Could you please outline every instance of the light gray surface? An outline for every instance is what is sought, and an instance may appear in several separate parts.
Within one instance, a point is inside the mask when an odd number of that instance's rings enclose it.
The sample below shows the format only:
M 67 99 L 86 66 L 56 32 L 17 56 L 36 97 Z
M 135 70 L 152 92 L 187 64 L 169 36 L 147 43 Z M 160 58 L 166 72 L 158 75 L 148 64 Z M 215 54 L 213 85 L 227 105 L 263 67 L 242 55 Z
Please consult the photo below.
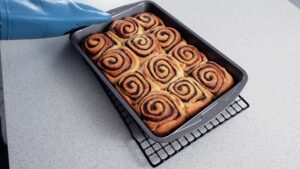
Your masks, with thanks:
M 300 115 L 299 110 L 300 96 L 299 92 L 300 52 L 300 9 L 288 1 L 282 0 L 275 0 L 271 1 L 263 0 L 241 1 L 237 0 L 195 1 L 176 1 L 167 0 L 158 2 L 176 17 L 243 67 L 249 73 L 249 82 L 242 94 L 251 104 L 250 109 L 198 141 L 191 146 L 157 168 L 239 168 L 300 168 Z M 67 37 L 40 40 L 2 42 L 2 59 L 5 102 L 10 165 L 12 169 L 56 168 L 151 168 L 134 142 L 130 137 L 128 132 L 121 120 L 91 72 L 68 42 Z M 112 1 L 86 0 L 90 5 L 107 10 L 130 2 L 124 0 Z
M 4 104 L 3 91 L 2 84 L 3 86 L 2 79 L 2 72 L 1 55 L 1 40 L 0 42 L 0 115 L 1 125 L 1 129 L 2 137 L 4 142 L 7 143 L 6 130 L 6 122 L 5 117 Z

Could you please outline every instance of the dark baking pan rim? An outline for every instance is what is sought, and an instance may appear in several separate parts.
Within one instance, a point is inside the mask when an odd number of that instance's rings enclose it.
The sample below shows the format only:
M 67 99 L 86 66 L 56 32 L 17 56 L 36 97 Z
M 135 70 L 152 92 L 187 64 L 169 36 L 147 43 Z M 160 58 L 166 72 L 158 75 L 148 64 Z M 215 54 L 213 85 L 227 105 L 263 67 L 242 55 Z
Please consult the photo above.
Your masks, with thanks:
M 220 96 L 202 110 L 192 118 L 187 121 L 181 126 L 168 135 L 163 137 L 160 137 L 153 134 L 144 123 L 131 107 L 118 92 L 115 88 L 102 73 L 81 48 L 80 45 L 81 40 L 92 34 L 104 31 L 109 26 L 110 22 L 93 25 L 79 30 L 70 35 L 70 40 L 76 48 L 81 54 L 83 58 L 89 66 L 119 100 L 139 125 L 149 137 L 158 142 L 170 142 L 180 137 L 206 123 L 227 107 L 239 94 L 247 83 L 248 77 L 247 73 L 238 65 L 190 29 L 162 8 L 152 1 L 143 1 L 126 5 L 108 11 L 113 17 L 113 19 L 120 19 L 126 16 L 131 16 L 138 13 L 145 12 L 152 12 L 160 17 L 165 21 L 167 26 L 175 27 L 182 34 L 183 38 L 191 44 L 194 45 L 206 54 L 209 60 L 215 61 L 226 69 L 233 77 L 235 82 L 232 88 Z

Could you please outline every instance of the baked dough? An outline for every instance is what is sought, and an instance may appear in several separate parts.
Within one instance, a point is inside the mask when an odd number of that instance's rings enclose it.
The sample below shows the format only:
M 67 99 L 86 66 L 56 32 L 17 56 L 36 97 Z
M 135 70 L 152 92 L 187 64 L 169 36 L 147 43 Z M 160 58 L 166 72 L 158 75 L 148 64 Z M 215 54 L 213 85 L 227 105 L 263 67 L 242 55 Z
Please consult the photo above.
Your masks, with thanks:
M 193 71 L 192 76 L 204 87 L 210 92 L 216 96 L 220 95 L 229 89 L 233 84 L 233 79 L 231 75 L 222 67 L 216 63 L 211 61 L 208 61 L 208 62 L 202 65 L 201 65 Z
M 154 54 L 160 54 L 164 53 L 160 46 L 159 42 L 158 41 L 153 35 L 147 34 L 141 34 L 143 35 L 138 35 L 131 38 L 127 41 L 125 45 L 130 49 L 138 56 L 139 56 L 138 58 L 142 63 L 146 61 L 149 57 L 150 56 Z
M 180 33 L 174 28 L 166 26 L 162 20 L 152 13 L 147 12 L 138 14 L 132 17 L 126 17 L 121 20 L 115 20 L 108 28 L 107 32 L 92 35 L 82 41 L 82 47 L 89 57 L 98 66 L 101 71 L 114 86 L 124 99 L 135 111 L 144 122 L 147 127 L 157 136 L 165 136 L 169 134 L 186 121 L 200 112 L 218 96 L 230 89 L 234 83 L 232 76 L 222 67 L 216 63 L 208 60 L 205 54 L 201 52 L 194 46 L 188 43 L 187 39 L 183 39 Z
M 199 112 L 207 105 L 212 101 L 213 96 L 203 87 L 195 80 L 191 77 L 182 77 L 170 84 L 167 89 L 168 92 L 176 97 L 181 101 L 184 106 L 184 108 L 186 111 L 187 117 L 191 117 Z
M 144 63 L 141 69 L 143 74 L 153 85 L 157 85 L 159 88 L 164 89 L 173 81 L 179 78 L 184 76 L 184 74 L 183 70 L 175 59 L 167 55 L 154 55 L 148 60 Z
M 139 65 L 139 62 L 136 55 L 126 47 L 121 47 L 117 49 L 110 50 L 103 54 L 103 56 L 98 60 L 97 65 L 104 74 L 110 81 L 110 82 L 114 84 L 122 77 L 130 72 L 133 72 L 138 69 Z
M 162 91 L 154 91 L 149 94 L 140 102 L 139 107 L 140 112 L 139 110 L 140 115 L 144 122 L 153 133 L 159 136 L 164 136 L 168 134 L 185 121 L 186 117 L 186 116 L 182 108 L 182 106 L 180 102 L 177 98 L 173 97 L 166 92 Z
M 171 50 L 169 54 L 177 60 L 181 65 L 184 70 L 187 74 L 191 72 L 195 67 L 206 62 L 207 62 L 207 60 L 206 56 L 195 47 L 186 43 L 185 41 L 182 41 Z

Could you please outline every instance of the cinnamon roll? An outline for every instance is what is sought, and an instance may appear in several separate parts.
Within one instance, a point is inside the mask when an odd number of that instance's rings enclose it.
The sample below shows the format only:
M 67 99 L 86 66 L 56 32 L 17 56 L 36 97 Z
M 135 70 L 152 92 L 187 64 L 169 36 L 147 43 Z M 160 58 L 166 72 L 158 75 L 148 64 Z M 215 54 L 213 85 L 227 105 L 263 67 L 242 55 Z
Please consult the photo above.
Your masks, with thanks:
M 210 92 L 216 96 L 221 94 L 223 93 L 230 88 L 233 84 L 233 79 L 231 75 L 222 67 L 216 63 L 211 61 L 208 61 L 208 62 L 202 65 L 201 65 L 192 72 L 192 76 L 204 87 Z
M 156 135 L 160 136 L 164 136 L 168 134 L 173 130 L 184 122 L 186 118 L 186 116 L 183 110 L 182 111 L 182 106 L 180 102 L 177 98 L 171 96 L 167 93 L 163 91 L 156 91 L 152 92 L 148 95 L 140 102 L 139 107 L 140 116 L 144 122 L 152 132 Z
M 138 35 L 130 39 L 126 42 L 126 46 L 132 50 L 138 57 L 139 55 L 139 60 L 142 61 L 146 59 L 147 59 L 148 56 L 152 54 L 158 54 L 162 53 L 162 49 L 160 47 L 159 43 L 156 38 L 152 35 L 148 34 L 141 34 L 143 35 Z
M 145 31 L 148 31 L 159 26 L 164 26 L 164 24 L 162 20 L 152 13 L 148 12 L 144 12 L 146 13 L 141 13 L 135 16 L 135 17 L 140 25 L 144 28 Z
M 151 90 L 155 89 L 150 84 L 144 77 L 140 72 L 135 72 L 127 74 L 120 79 L 116 85 L 116 88 L 126 101 L 135 108 L 135 107 L 139 102 L 139 101 L 147 95 Z
M 182 40 L 181 35 L 176 29 L 169 27 L 165 27 L 159 26 L 149 32 L 152 34 L 157 38 L 162 48 L 168 52 L 176 45 Z
M 109 50 L 108 52 L 104 53 L 102 57 L 98 60 L 97 65 L 104 74 L 111 82 L 112 83 L 114 83 L 124 75 L 127 73 L 135 71 L 139 66 L 139 63 L 135 54 L 128 49 L 124 47 L 119 47 L 121 48 Z
M 131 17 L 127 17 L 121 20 L 116 20 L 110 25 L 109 30 L 113 32 L 118 36 L 120 41 L 123 41 L 128 39 L 129 38 L 135 36 L 133 35 L 141 34 L 143 33 L 143 29 L 137 22 L 135 18 Z
M 103 53 L 114 46 L 118 46 L 118 42 L 112 38 L 107 34 L 94 34 L 90 36 L 83 41 L 82 48 L 86 51 L 87 55 L 92 59 L 90 60 L 96 61 L 100 58 Z
M 191 117 L 197 113 L 202 109 L 209 103 L 210 103 L 212 99 L 212 95 L 195 80 L 193 78 L 189 77 L 183 77 L 173 82 L 168 86 L 167 91 L 171 94 L 180 99 L 184 106 L 186 111 L 187 117 Z
M 182 69 L 179 65 L 177 61 L 171 57 L 167 55 L 154 55 L 148 60 L 144 63 L 142 67 L 142 71 L 145 77 L 151 82 L 163 89 L 167 87 L 169 83 L 183 76 L 184 73 Z
M 207 60 L 206 56 L 202 53 L 195 47 L 186 43 L 184 40 L 177 45 L 170 51 L 170 55 L 174 57 L 181 65 L 186 73 L 190 73 L 197 65 L 207 62 Z

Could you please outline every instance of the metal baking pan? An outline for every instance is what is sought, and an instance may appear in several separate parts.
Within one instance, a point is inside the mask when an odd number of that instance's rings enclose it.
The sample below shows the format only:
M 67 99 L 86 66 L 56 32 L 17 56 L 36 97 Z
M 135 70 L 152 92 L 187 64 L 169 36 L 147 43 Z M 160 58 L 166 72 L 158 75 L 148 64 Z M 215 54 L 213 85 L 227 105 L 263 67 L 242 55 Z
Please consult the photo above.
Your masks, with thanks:
M 167 136 L 161 137 L 155 135 L 151 132 L 140 118 L 131 107 L 123 98 L 114 87 L 85 53 L 80 46 L 81 41 L 88 36 L 96 33 L 105 32 L 111 22 L 103 23 L 90 26 L 77 31 L 70 35 L 70 39 L 76 48 L 81 54 L 83 58 L 99 79 L 105 84 L 124 106 L 139 125 L 149 137 L 158 142 L 169 142 L 174 140 L 197 128 L 206 123 L 227 107 L 239 94 L 246 84 L 248 77 L 245 71 L 239 66 L 215 48 L 179 21 L 155 3 L 151 1 L 142 1 L 136 3 L 125 5 L 108 11 L 113 17 L 113 19 L 121 19 L 125 17 L 130 16 L 143 12 L 151 12 L 162 18 L 166 25 L 177 29 L 185 40 L 199 49 L 204 53 L 205 53 L 208 59 L 213 61 L 224 67 L 234 78 L 234 86 L 229 90 L 220 96 L 205 108 L 192 118 L 187 121 L 181 126 Z

